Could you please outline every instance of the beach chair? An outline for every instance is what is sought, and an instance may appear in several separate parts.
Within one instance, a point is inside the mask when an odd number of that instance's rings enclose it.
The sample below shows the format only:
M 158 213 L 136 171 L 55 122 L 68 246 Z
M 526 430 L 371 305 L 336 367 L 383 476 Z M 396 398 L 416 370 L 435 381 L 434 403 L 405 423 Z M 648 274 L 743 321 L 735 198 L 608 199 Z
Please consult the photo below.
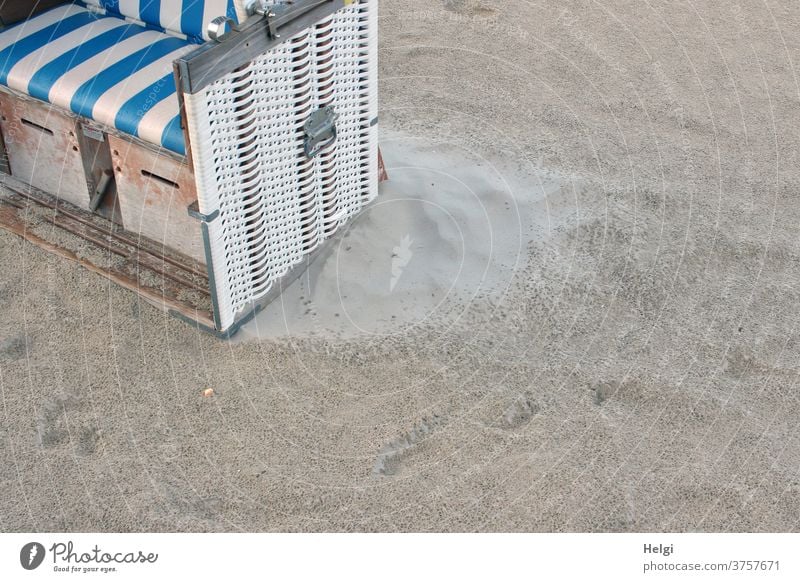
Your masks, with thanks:
M 0 214 L 0 225 L 128 287 L 165 310 L 220 335 L 231 335 L 297 276 L 325 243 L 377 195 L 380 167 L 377 139 L 377 0 L 299 0 L 279 2 L 232 0 L 83 0 L 28 10 L 24 19 L 0 29 L 0 167 L 6 192 Z M 52 224 L 123 259 L 107 265 L 45 238 L 30 225 L 31 216 L 52 217 Z M 143 271 L 165 282 L 160 286 L 147 281 Z M 49 211 L 31 213 L 31 204 Z

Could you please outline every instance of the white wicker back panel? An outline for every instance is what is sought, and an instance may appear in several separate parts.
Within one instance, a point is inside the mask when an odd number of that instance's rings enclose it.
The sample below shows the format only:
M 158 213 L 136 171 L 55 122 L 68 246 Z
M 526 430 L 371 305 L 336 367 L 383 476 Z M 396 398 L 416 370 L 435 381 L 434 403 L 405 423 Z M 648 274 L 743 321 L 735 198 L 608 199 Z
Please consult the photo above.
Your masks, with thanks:
M 219 209 L 219 216 L 208 225 L 221 329 L 227 329 L 241 312 L 269 292 L 274 282 L 301 261 L 378 193 L 377 125 L 370 125 L 377 116 L 377 0 L 360 0 L 340 10 L 197 93 L 185 98 L 200 212 L 208 215 Z M 304 154 L 304 124 L 312 112 L 329 105 L 338 113 L 336 142 L 311 159 Z

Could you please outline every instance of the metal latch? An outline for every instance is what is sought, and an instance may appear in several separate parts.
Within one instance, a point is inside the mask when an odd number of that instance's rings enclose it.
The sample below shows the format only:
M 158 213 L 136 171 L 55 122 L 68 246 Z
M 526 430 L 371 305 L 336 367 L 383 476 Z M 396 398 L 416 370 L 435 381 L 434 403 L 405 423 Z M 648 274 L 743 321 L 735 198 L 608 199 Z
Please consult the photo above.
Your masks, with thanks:
M 281 38 L 278 29 L 320 5 L 333 1 L 331 0 L 289 0 L 268 2 L 267 0 L 252 0 L 246 7 L 247 14 L 251 16 L 258 15 L 263 16 L 266 22 L 267 32 L 269 38 L 276 39 Z
M 304 125 L 304 129 L 306 136 L 304 143 L 304 150 L 307 157 L 312 158 L 318 154 L 324 147 L 333 143 L 336 139 L 337 135 L 335 123 L 338 117 L 338 115 L 331 106 L 321 108 L 311 114 Z

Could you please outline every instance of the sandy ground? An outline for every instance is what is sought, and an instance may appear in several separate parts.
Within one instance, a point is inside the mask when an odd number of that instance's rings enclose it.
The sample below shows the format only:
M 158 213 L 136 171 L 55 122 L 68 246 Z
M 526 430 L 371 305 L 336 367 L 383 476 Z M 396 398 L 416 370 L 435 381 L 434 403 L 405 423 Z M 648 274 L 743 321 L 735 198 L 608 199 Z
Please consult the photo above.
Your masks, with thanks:
M 381 144 L 385 163 L 392 169 L 391 180 L 381 186 L 380 198 L 341 231 L 320 260 L 315 260 L 302 277 L 244 328 L 238 339 L 296 338 L 303 337 L 373 338 L 389 335 L 404 335 L 421 326 L 436 326 L 441 329 L 452 326 L 477 303 L 500 304 L 511 289 L 518 269 L 525 264 L 528 244 L 573 217 L 568 202 L 570 183 L 551 171 L 523 171 L 501 159 L 488 159 L 469 150 L 436 140 L 385 132 Z M 556 203 L 564 210 L 559 216 L 550 210 Z
M 381 134 L 392 179 L 380 198 L 291 289 L 234 342 L 220 342 L 137 301 L 136 296 L 0 232 L 0 397 L 0 530 L 151 531 L 267 530 L 797 531 L 800 518 L 798 275 L 800 85 L 793 64 L 800 61 L 800 4 L 748 0 L 726 3 L 532 1 L 415 0 L 381 5 Z

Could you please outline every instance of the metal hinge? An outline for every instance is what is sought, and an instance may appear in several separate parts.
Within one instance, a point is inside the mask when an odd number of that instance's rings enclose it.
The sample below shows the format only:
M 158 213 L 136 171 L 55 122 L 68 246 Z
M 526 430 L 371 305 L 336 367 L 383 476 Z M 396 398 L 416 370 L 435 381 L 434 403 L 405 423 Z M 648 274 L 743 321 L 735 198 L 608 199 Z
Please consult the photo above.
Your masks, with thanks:
M 219 209 L 215 210 L 209 214 L 205 214 L 201 213 L 199 209 L 199 205 L 197 199 L 188 206 L 187 211 L 190 216 L 205 223 L 209 223 L 214 221 L 218 217 L 220 213 Z

